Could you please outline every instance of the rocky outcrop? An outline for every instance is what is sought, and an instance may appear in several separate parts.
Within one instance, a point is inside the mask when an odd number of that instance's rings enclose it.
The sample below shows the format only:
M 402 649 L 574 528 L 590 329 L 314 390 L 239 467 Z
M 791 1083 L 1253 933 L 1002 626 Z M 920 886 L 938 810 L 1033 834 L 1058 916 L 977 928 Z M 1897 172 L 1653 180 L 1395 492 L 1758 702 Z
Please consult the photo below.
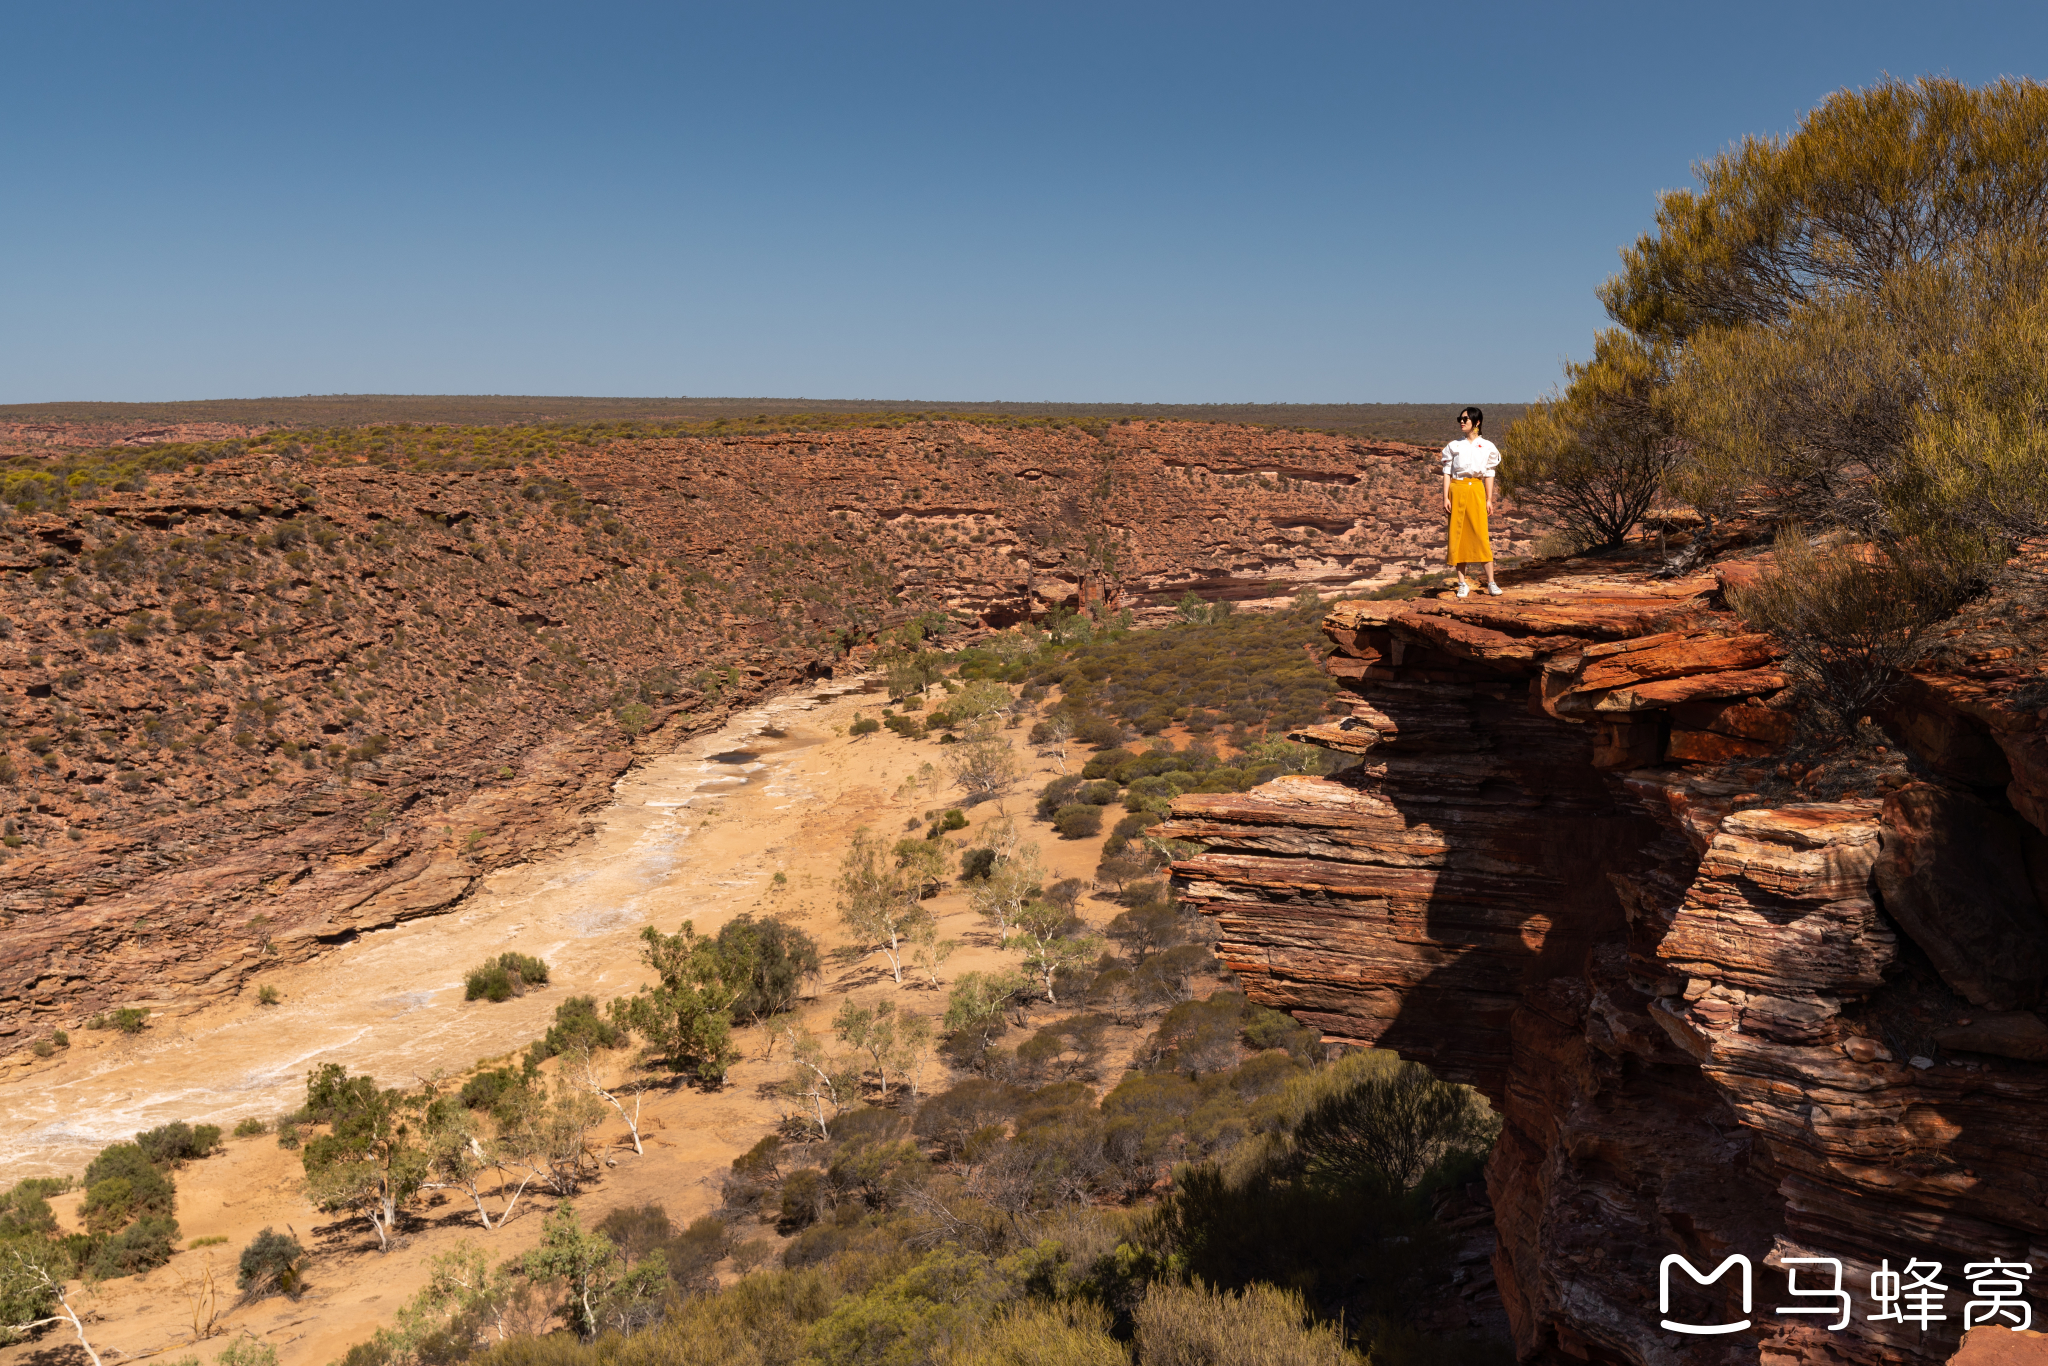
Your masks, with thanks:
M 484 872 L 576 839 L 634 753 L 710 727 L 764 692 L 863 663 L 878 632 L 937 609 L 968 628 L 1041 617 L 1055 605 L 1142 609 L 1186 594 L 1253 599 L 1393 578 L 1442 555 L 1433 455 L 1415 448 L 1316 434 L 1180 423 L 891 423 L 873 428 L 571 441 L 547 429 L 454 432 L 409 426 L 317 432 L 92 429 L 104 451 L 11 468 L 13 512 L 0 527 L 0 1053 L 115 1004 L 170 1008 L 237 986 L 277 957 L 305 957 L 363 930 L 446 909 Z M 8 437 L 63 452 L 81 440 L 61 425 Z M 1524 547 L 1535 526 L 1507 519 L 1502 540 Z
M 1506 1120 L 1487 1176 L 1500 1230 L 1495 1272 L 1525 1361 L 1931 1363 L 1955 1351 L 1971 1289 L 1966 1263 L 2026 1261 L 2048 1279 L 2048 1192 L 2034 1156 L 2048 1128 L 2048 1027 L 2042 1020 L 2045 866 L 2025 800 L 2041 786 L 2032 754 L 2040 721 L 1991 680 L 1929 674 L 1889 720 L 1913 755 L 1877 763 L 1863 788 L 1816 801 L 1775 758 L 1794 730 L 1772 644 L 1722 609 L 1717 575 L 1664 584 L 1567 572 L 1488 600 L 1339 604 L 1328 616 L 1329 670 L 1352 689 L 1351 717 L 1300 734 L 1357 760 L 1332 778 L 1288 778 L 1248 793 L 1183 796 L 1164 830 L 1203 849 L 1174 868 L 1184 898 L 1216 920 L 1219 953 L 1256 999 L 1291 1011 L 1335 1040 L 1387 1046 L 1485 1090 Z M 1947 1319 L 1926 1324 L 1872 1320 L 1871 1274 L 1915 1259 L 1942 1264 Z M 1707 1274 L 1734 1253 L 1749 1258 L 1755 1281 L 1746 1305 L 1731 1274 L 1702 1289 L 1676 1269 L 1670 1310 L 1660 1307 L 1660 1264 L 1675 1254 Z M 1802 1289 L 1832 1284 L 1833 1268 L 1799 1258 L 1837 1258 L 1854 1318 L 1783 1312 L 1833 1302 L 1787 1294 L 1788 1264 Z M 1722 1336 L 1670 1332 L 1663 1323 L 1750 1325 Z

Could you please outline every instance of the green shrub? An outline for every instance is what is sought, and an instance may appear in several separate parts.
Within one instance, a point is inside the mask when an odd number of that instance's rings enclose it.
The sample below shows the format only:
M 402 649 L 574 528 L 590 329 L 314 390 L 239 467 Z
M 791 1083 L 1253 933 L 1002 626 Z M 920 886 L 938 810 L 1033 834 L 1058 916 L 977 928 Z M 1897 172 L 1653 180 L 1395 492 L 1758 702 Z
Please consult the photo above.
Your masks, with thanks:
M 307 1255 L 295 1237 L 279 1234 L 267 1226 L 243 1249 L 238 1262 L 237 1286 L 249 1299 L 259 1299 L 276 1293 L 296 1297 L 303 1287 L 303 1264 Z
M 1105 779 L 1086 784 L 1075 795 L 1075 801 L 1096 806 L 1105 806 L 1118 800 L 1121 792 L 1116 781 Z
M 1123 728 L 1110 718 L 1099 715 L 1087 715 L 1077 721 L 1074 728 L 1074 740 L 1098 749 L 1106 749 L 1120 744 L 1124 738 Z
M 881 728 L 881 722 L 873 718 L 862 718 L 857 715 L 849 727 L 849 734 L 857 738 L 878 732 Z
M 89 1164 L 82 1180 L 87 1192 L 79 1210 L 89 1232 L 96 1234 L 110 1233 L 136 1218 L 155 1216 L 169 1218 L 175 1210 L 175 1185 L 149 1158 L 137 1143 L 116 1143 L 102 1150 Z
M 1083 778 L 1073 775 L 1065 775 L 1051 780 L 1041 789 L 1036 806 L 1037 818 L 1050 821 L 1059 808 L 1073 801 L 1076 793 L 1083 787 Z
M 820 972 L 822 960 L 818 945 L 808 934 L 775 917 L 757 921 L 747 912 L 722 925 L 713 943 L 721 963 L 721 978 L 738 991 L 730 1010 L 736 1023 L 756 1023 L 794 1009 L 804 981 Z
M 144 1007 L 122 1007 L 109 1012 L 98 1013 L 88 1021 L 86 1027 L 95 1030 L 117 1030 L 123 1033 L 134 1034 L 141 1032 L 150 1010 Z
M 0 1242 L 15 1238 L 54 1234 L 58 1227 L 54 1213 L 47 1202 L 50 1195 L 61 1193 L 69 1188 L 69 1180 L 29 1178 L 19 1182 L 0 1198 Z
M 928 732 L 927 727 L 917 718 L 900 714 L 886 717 L 883 724 L 893 732 L 907 739 L 915 740 L 925 738 Z
M 1773 568 L 1751 587 L 1729 589 L 1730 604 L 1756 627 L 1773 633 L 1784 650 L 1787 667 L 1808 705 L 1796 709 L 1803 731 L 1835 743 L 1852 735 L 1859 720 L 1879 707 L 1933 642 L 1932 628 L 1949 616 L 1971 595 L 1973 585 L 1964 569 L 1902 546 L 1886 557 L 1857 546 L 1814 547 L 1798 527 L 1782 529 L 1776 540 Z
M 625 1042 L 624 1032 L 600 1014 L 596 998 L 592 996 L 573 996 L 558 1004 L 553 1021 L 545 1035 L 527 1049 L 527 1066 L 534 1069 L 544 1060 L 579 1047 L 594 1050 L 622 1047 Z M 470 1103 L 465 1089 L 465 1104 Z M 477 1084 L 481 1078 L 475 1078 L 471 1084 Z
M 169 1261 L 176 1251 L 175 1244 L 180 1237 L 179 1226 L 174 1219 L 165 1214 L 144 1214 L 132 1224 L 110 1237 L 98 1247 L 86 1269 L 88 1277 L 99 1280 L 111 1279 L 146 1272 Z
M 280 1003 L 282 999 L 280 991 L 273 985 L 265 984 L 259 988 L 258 1003 L 263 1006 L 272 1006 Z
M 1053 827 L 1064 839 L 1077 839 L 1091 837 L 1102 832 L 1102 807 L 1083 803 L 1072 803 L 1061 807 L 1055 812 L 1052 823 Z
M 470 971 L 465 978 L 465 1000 L 485 999 L 494 1002 L 501 1002 L 524 994 L 528 988 L 545 986 L 549 978 L 549 968 L 541 959 L 513 952 L 505 952 Z
M 1438 1165 L 1466 1154 L 1485 1154 L 1498 1134 L 1499 1122 L 1483 1099 L 1471 1088 L 1437 1080 L 1424 1066 L 1404 1062 L 1388 1074 L 1368 1078 L 1322 1099 L 1303 1116 L 1293 1135 L 1302 1168 L 1311 1180 L 1332 1187 L 1385 1187 L 1399 1194 L 1415 1187 Z
M 219 1149 L 222 1131 L 219 1126 L 211 1125 L 192 1126 L 182 1121 L 176 1121 L 135 1135 L 135 1142 L 151 1163 L 159 1167 L 174 1167 L 186 1161 L 204 1158 Z
M 989 877 L 993 871 L 997 856 L 994 848 L 973 848 L 965 851 L 962 856 L 959 876 L 961 881 L 983 880 Z
M 251 1116 L 244 1119 L 237 1124 L 232 1132 L 235 1137 L 243 1137 L 256 1136 L 267 1132 L 268 1128 L 264 1120 L 258 1117 Z
M 524 1090 L 527 1085 L 526 1076 L 519 1071 L 509 1068 L 496 1068 L 480 1072 L 467 1079 L 458 1094 L 458 1101 L 468 1109 L 491 1111 L 496 1109 L 503 1100 Z
M 939 823 L 939 829 L 948 832 L 966 828 L 969 823 L 963 811 L 957 808 L 951 808 L 946 810 Z
M 1235 1294 L 1199 1284 L 1191 1286 L 1153 1284 L 1134 1310 L 1137 1352 L 1144 1366 L 1213 1366 L 1220 1362 L 1238 1366 L 1367 1366 L 1366 1358 L 1346 1348 L 1342 1331 L 1335 1325 L 1312 1321 L 1299 1291 L 1257 1284 Z
M 1133 762 L 1139 757 L 1128 750 L 1121 748 L 1114 748 L 1099 753 L 1089 759 L 1083 766 L 1080 777 L 1087 780 L 1095 780 L 1109 777 L 1117 771 L 1120 766 Z

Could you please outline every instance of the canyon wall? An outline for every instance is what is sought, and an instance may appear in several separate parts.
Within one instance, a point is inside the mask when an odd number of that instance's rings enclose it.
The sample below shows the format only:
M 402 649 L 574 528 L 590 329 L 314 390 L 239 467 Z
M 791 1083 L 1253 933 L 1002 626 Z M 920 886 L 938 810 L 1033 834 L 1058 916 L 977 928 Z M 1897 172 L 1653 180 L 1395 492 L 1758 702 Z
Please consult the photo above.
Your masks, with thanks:
M 862 665 L 877 631 L 940 608 L 959 626 L 1003 625 L 1087 600 L 1142 609 L 1186 594 L 1252 599 L 1387 581 L 1442 556 L 1433 453 L 1318 434 L 1203 425 L 937 422 L 737 436 L 564 440 L 523 428 L 481 436 L 410 427 L 325 433 L 92 429 L 110 452 L 49 469 L 101 469 L 104 479 L 65 498 L 33 460 L 6 470 L 12 513 L 0 523 L 0 1054 L 115 1005 L 172 1009 L 245 986 L 269 962 L 311 956 L 359 932 L 453 906 L 483 873 L 575 839 L 634 754 L 716 726 L 734 707 L 799 680 Z M 16 445 L 77 446 L 78 432 L 16 430 Z M 1501 539 L 1524 551 L 1537 528 L 1510 517 Z M 163 448 L 169 437 L 237 439 Z
M 1385 1046 L 1484 1090 L 1506 1121 L 1487 1174 L 1500 1234 L 1495 1271 L 1524 1361 L 1650 1362 L 1939 1362 L 1955 1351 L 1976 1262 L 2026 1262 L 2048 1280 L 2048 1189 L 2038 1157 L 2048 1124 L 2048 1028 L 2039 1012 L 2048 972 L 2048 840 L 2041 838 L 2048 767 L 2039 713 L 2016 690 L 2035 666 L 2007 651 L 1915 680 L 1886 722 L 1894 739 L 1820 800 L 1805 770 L 1779 762 L 1797 720 L 1771 645 L 1723 609 L 1728 567 L 1684 582 L 1567 571 L 1514 584 L 1501 600 L 1339 603 L 1326 619 L 1330 670 L 1354 692 L 1350 716 L 1299 735 L 1357 760 L 1337 776 L 1285 778 L 1249 793 L 1183 796 L 1164 830 L 1203 849 L 1174 868 L 1183 897 L 1217 922 L 1220 953 L 1256 1000 L 1291 1011 L 1335 1041 Z M 1871 1273 L 1938 1261 L 1943 1320 L 1872 1319 Z M 1837 1299 L 1788 1294 L 1787 1262 L 1835 1258 L 1854 1311 L 1838 1328 Z M 1660 1304 L 1662 1259 L 1678 1254 L 1707 1276 L 1735 1253 L 1748 1257 L 1755 1281 L 1745 1304 L 1736 1268 L 1702 1288 L 1674 1267 L 1669 1309 Z M 1796 1265 L 1800 1291 L 1837 1284 L 1825 1262 Z M 1722 1335 L 1671 1331 L 1680 1326 L 1748 1325 Z

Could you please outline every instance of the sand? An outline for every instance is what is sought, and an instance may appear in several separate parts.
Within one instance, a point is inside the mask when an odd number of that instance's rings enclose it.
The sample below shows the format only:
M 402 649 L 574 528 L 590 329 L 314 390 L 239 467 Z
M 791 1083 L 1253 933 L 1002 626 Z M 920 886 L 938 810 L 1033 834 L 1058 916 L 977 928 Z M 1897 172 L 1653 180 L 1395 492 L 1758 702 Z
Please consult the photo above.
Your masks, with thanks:
M 849 835 L 863 824 L 894 841 L 912 817 L 959 801 L 943 780 L 945 749 L 883 733 L 854 739 L 843 733 L 857 711 L 877 715 L 881 698 L 845 682 L 779 698 L 624 775 L 593 836 L 564 855 L 498 872 L 453 912 L 368 935 L 318 962 L 268 976 L 283 1002 L 265 1008 L 254 997 L 153 1021 L 140 1036 L 74 1031 L 72 1049 L 0 1082 L 0 1179 L 78 1172 L 100 1146 L 172 1119 L 232 1125 L 298 1107 L 307 1070 L 330 1060 L 403 1086 L 517 1052 L 541 1033 L 566 995 L 625 995 L 647 978 L 636 935 L 648 923 L 668 932 L 688 918 L 701 934 L 744 912 L 784 916 L 830 948 L 844 943 L 831 887 Z M 510 1224 L 486 1234 L 464 1196 L 438 1193 L 385 1254 L 366 1222 L 318 1214 L 303 1196 L 300 1161 L 267 1135 L 228 1141 L 226 1152 L 178 1171 L 178 1216 L 188 1249 L 156 1272 L 75 1289 L 105 1361 L 219 1352 L 233 1334 L 274 1344 L 282 1366 L 329 1363 L 381 1325 L 425 1282 L 429 1258 L 470 1239 L 501 1260 L 533 1247 L 553 1198 L 529 1195 Z M 786 1047 L 769 1056 L 766 1028 L 739 1032 L 744 1055 L 722 1090 L 649 1090 L 642 1117 L 646 1154 L 634 1155 L 621 1123 L 605 1126 L 610 1164 L 576 1201 L 589 1222 L 613 1208 L 658 1199 L 679 1224 L 716 1209 L 718 1176 L 795 1106 L 773 1090 L 785 1074 Z M 1026 775 L 1004 804 L 978 806 L 950 842 L 969 848 L 980 825 L 1007 810 L 1027 829 L 1054 877 L 1093 875 L 1101 840 L 1062 841 L 1028 819 L 1032 793 L 1059 770 L 1024 747 L 1020 730 L 1009 732 Z M 891 979 L 885 958 L 874 953 L 850 965 L 829 964 L 798 1018 L 823 1035 L 842 1000 L 892 997 L 902 1010 L 940 1014 L 945 992 Z M 241 1248 L 264 1227 L 292 1230 L 315 1253 L 303 1297 L 235 1305 L 234 1267 Z M 502 1004 L 462 1001 L 465 969 L 507 948 L 544 957 L 554 970 L 548 988 Z M 941 977 L 1014 963 L 950 888 L 931 902 L 945 935 L 963 942 Z M 0 1366 L 46 1361 L 73 1338 L 68 1331 L 0 1350 Z M 1080 910 L 1099 925 L 1117 908 L 1092 898 Z M 70 1227 L 77 1195 L 52 1201 Z M 933 1062 L 925 1084 L 945 1085 L 942 1063 Z M 203 1287 L 209 1270 L 219 1293 L 210 1303 Z

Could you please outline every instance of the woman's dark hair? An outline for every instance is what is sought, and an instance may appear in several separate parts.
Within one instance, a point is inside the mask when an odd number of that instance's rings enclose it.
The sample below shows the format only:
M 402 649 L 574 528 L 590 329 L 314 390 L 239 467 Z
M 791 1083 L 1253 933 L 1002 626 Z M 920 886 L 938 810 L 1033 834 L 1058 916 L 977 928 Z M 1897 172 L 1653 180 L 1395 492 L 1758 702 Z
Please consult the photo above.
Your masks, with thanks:
M 1478 436 L 1483 430 L 1483 411 L 1475 406 L 1468 406 L 1460 410 L 1458 415 L 1460 419 L 1470 418 L 1473 424 L 1474 434 Z

